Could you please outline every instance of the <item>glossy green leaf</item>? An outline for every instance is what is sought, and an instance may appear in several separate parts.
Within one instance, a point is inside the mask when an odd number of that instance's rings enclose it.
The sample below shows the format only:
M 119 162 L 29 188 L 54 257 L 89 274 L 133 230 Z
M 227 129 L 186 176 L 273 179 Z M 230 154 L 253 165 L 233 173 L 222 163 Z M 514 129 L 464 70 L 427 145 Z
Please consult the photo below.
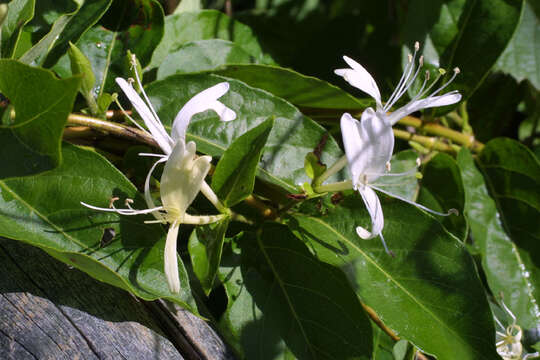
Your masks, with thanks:
M 62 133 L 80 85 L 80 78 L 58 79 L 49 71 L 28 66 L 12 60 L 0 60 L 0 91 L 9 101 L 13 107 L 14 115 L 11 111 L 11 106 L 7 108 L 4 118 L 8 117 L 0 126 L 0 140 L 4 149 L 0 154 L 0 160 L 3 165 L 0 174 L 1 179 L 12 177 L 30 175 L 53 169 L 61 163 L 60 145 Z
M 271 61 L 263 55 L 261 48 L 256 38 L 249 27 L 237 21 L 232 19 L 223 13 L 215 10 L 204 10 L 197 12 L 185 12 L 167 16 L 165 20 L 165 29 L 163 39 L 156 49 L 149 68 L 159 67 L 169 54 L 176 51 L 183 45 L 189 42 L 198 40 L 217 39 L 229 40 L 240 46 L 246 52 L 260 61 Z
M 329 109 L 346 109 L 350 111 L 359 110 L 363 110 L 370 105 L 370 101 L 360 101 L 341 89 L 325 81 L 309 76 L 303 75 L 293 70 L 271 65 L 255 64 L 234 64 L 216 72 L 219 74 L 240 80 L 251 86 L 263 89 L 292 103 L 298 106 L 307 107 Z
M 354 229 L 359 225 L 369 228 L 370 219 L 360 197 L 356 194 L 347 197 L 334 208 L 321 213 L 315 205 L 309 214 L 294 214 L 287 225 L 310 247 L 318 259 L 341 268 L 346 274 L 351 284 L 361 299 L 376 312 L 381 320 L 401 337 L 410 341 L 427 353 L 435 355 L 439 359 L 496 359 L 492 316 L 480 279 L 471 257 L 460 242 L 448 234 L 436 220 L 411 205 L 398 200 L 380 196 L 385 223 L 383 231 L 384 237 L 395 258 L 386 254 L 379 239 L 361 240 Z
M 88 30 L 76 44 L 83 54 L 89 59 L 96 78 L 94 93 L 99 97 L 105 92 L 116 93 L 119 89 L 114 80 L 117 77 L 133 77 L 130 70 L 130 63 L 125 59 L 128 50 L 135 54 L 143 67 L 147 66 L 155 48 L 162 38 L 164 29 L 163 11 L 157 1 L 145 1 L 144 5 L 134 10 L 129 8 L 129 2 L 125 2 L 119 12 L 126 15 L 115 22 L 126 21 L 125 17 L 133 21 L 128 30 L 121 28 L 117 31 L 110 30 L 106 28 L 97 26 Z M 52 69 L 63 77 L 70 76 L 71 71 L 68 57 L 64 55 Z M 137 19 L 146 19 L 142 23 Z M 115 25 L 119 27 L 120 23 Z
M 528 148 L 514 140 L 503 138 L 497 138 L 487 143 L 479 158 L 481 166 L 487 177 L 487 183 L 491 193 L 494 197 L 501 214 L 503 224 L 513 239 L 522 246 L 530 245 L 534 249 L 535 244 L 540 242 L 540 222 L 536 221 L 540 215 L 540 175 L 540 165 L 538 160 Z
M 54 65 L 61 56 L 65 54 L 69 46 L 69 42 L 75 42 L 91 27 L 100 19 L 112 3 L 112 0 L 100 0 L 96 1 L 87 1 L 77 10 L 73 13 L 62 15 L 56 20 L 48 34 L 46 35 L 21 57 L 20 61 L 29 64 L 42 64 L 46 67 L 50 67 Z
M 234 121 L 226 122 L 219 121 L 215 112 L 211 111 L 194 116 L 187 130 L 187 138 L 196 142 L 198 151 L 214 156 L 220 156 L 236 138 L 263 122 L 270 116 L 274 116 L 274 125 L 263 152 L 257 175 L 263 180 L 273 183 L 290 192 L 299 192 L 298 185 L 310 180 L 304 172 L 304 161 L 306 154 L 313 151 L 325 133 L 325 129 L 300 113 L 296 108 L 287 102 L 264 91 L 253 88 L 239 81 L 214 75 L 199 74 L 197 75 L 175 75 L 163 80 L 154 82 L 147 87 L 147 92 L 162 122 L 169 127 L 179 110 L 192 96 L 209 87 L 226 80 L 230 85 L 230 90 L 219 100 L 236 112 L 237 117 Z M 331 136 L 326 143 L 322 153 L 322 163 L 333 164 L 343 154 Z M 340 179 L 336 176 L 332 179 Z
M 457 210 L 458 214 L 452 214 L 446 217 L 435 216 L 446 228 L 460 239 L 463 240 L 467 237 L 467 223 L 463 215 L 465 199 L 465 195 L 461 176 L 459 168 L 455 160 L 450 156 L 444 153 L 439 153 L 424 166 L 423 173 L 418 201 L 432 210 L 445 213 L 452 209 Z
M 7 16 L 1 26 L 1 58 L 11 58 L 13 55 L 23 27 L 26 23 L 32 19 L 34 15 L 35 0 L 13 0 L 8 5 L 8 11 Z
M 505 303 L 518 318 L 518 324 L 526 329 L 538 325 L 540 313 L 538 306 L 539 293 L 538 288 L 539 271 L 527 249 L 520 247 L 512 241 L 503 228 L 495 200 L 489 195 L 485 180 L 480 172 L 476 167 L 470 152 L 466 149 L 462 149 L 458 155 L 458 161 L 465 186 L 466 201 L 465 206 L 465 214 L 469 223 L 474 244 L 480 251 L 483 269 L 491 291 L 496 295 L 503 294 Z
M 409 174 L 397 177 L 381 177 L 376 180 L 377 185 L 381 186 L 386 191 L 409 200 L 413 201 L 417 198 L 419 189 L 417 173 L 410 171 L 417 168 L 418 153 L 412 150 L 405 150 L 393 155 L 391 161 L 391 173 L 409 173 Z
M 176 74 L 192 73 L 204 71 L 214 70 L 224 65 L 231 64 L 239 64 L 256 62 L 255 58 L 244 50 L 241 46 L 228 40 L 214 39 L 208 40 L 201 40 L 189 42 L 181 46 L 178 50 L 167 55 L 165 59 L 159 67 L 157 73 L 157 80 L 162 79 L 168 76 Z
M 211 186 L 226 207 L 231 207 L 240 202 L 250 195 L 253 191 L 257 166 L 271 130 L 274 124 L 273 118 L 270 118 L 234 140 L 223 154 L 217 165 L 214 173 L 212 177 L 212 182 Z
M 98 106 L 94 97 L 93 90 L 95 83 L 95 77 L 93 73 L 91 65 L 88 59 L 76 46 L 69 42 L 70 48 L 68 54 L 70 58 L 72 75 L 81 75 L 82 78 L 80 90 L 92 112 L 96 116 L 99 112 Z
M 317 260 L 300 241 L 291 234 L 287 227 L 274 223 L 266 223 L 259 238 L 247 232 L 237 240 L 242 254 L 230 254 L 220 272 L 229 300 L 228 307 L 220 322 L 222 328 L 227 330 L 228 339 L 244 359 L 370 359 L 372 351 L 372 333 L 371 326 L 355 294 L 340 271 Z
M 531 4 L 531 0 L 525 2 L 520 23 L 513 37 L 508 46 L 497 62 L 496 69 L 507 73 L 513 76 L 518 82 L 527 79 L 540 91 L 540 45 L 537 39 L 540 39 L 540 19 L 536 14 Z
M 194 311 L 187 273 L 179 259 L 181 288 L 180 293 L 175 295 L 169 291 L 163 269 L 163 255 L 166 235 L 160 225 L 147 225 L 143 222 L 150 217 L 132 217 L 88 209 L 79 202 L 107 208 L 112 197 L 117 196 L 123 200 L 127 198 L 135 199 L 134 208 L 145 208 L 145 203 L 132 184 L 106 160 L 96 153 L 65 144 L 63 148 L 64 163 L 55 170 L 33 177 L 17 178 L 0 181 L 0 235 L 25 242 L 41 248 L 67 264 L 78 268 L 99 280 L 127 290 L 146 300 L 166 298 Z M 112 232 L 116 235 L 106 243 L 101 243 L 105 231 Z
M 374 325 L 373 330 L 373 351 L 371 359 L 376 360 L 394 360 L 393 351 L 393 347 L 395 343 L 389 336 L 380 329 Z
M 451 87 L 460 90 L 465 98 L 469 97 L 478 87 L 506 48 L 518 26 L 523 0 L 508 1 L 504 0 L 436 0 L 427 2 L 420 0 L 414 0 L 409 5 L 405 27 L 404 40 L 404 47 L 412 48 L 415 41 L 419 41 L 423 44 L 424 62 L 430 67 L 440 67 L 450 70 L 457 66 L 462 71 L 455 80 Z
M 189 239 L 188 248 L 191 261 L 194 272 L 200 282 L 204 292 L 207 296 L 213 288 L 215 278 L 220 264 L 225 235 L 229 222 L 228 218 L 224 220 L 210 225 L 197 226 L 193 231 Z

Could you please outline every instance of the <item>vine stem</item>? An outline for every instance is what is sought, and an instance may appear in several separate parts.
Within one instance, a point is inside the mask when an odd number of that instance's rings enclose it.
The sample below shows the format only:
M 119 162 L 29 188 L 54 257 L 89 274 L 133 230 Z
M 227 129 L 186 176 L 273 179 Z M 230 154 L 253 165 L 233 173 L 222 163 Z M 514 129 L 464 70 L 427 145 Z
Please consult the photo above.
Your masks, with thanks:
M 406 116 L 398 121 L 399 124 L 407 126 L 411 126 L 423 130 L 428 133 L 446 138 L 454 142 L 464 146 L 476 152 L 480 152 L 483 148 L 484 144 L 476 140 L 472 134 L 465 134 L 451 129 L 438 124 L 432 123 L 425 123 L 418 118 L 410 116 Z
M 125 125 L 107 121 L 81 114 L 73 113 L 68 116 L 68 125 L 84 126 L 96 130 L 108 133 L 120 137 L 129 139 L 134 141 L 141 142 L 156 148 L 160 148 L 155 140 L 151 136 L 151 135 L 138 129 L 130 127 Z
M 393 132 L 396 138 L 400 138 L 408 141 L 412 141 L 416 142 L 420 144 L 426 148 L 440 151 L 447 152 L 455 153 L 456 151 L 452 146 L 434 137 L 430 137 L 421 135 L 414 134 L 400 129 L 393 129 Z

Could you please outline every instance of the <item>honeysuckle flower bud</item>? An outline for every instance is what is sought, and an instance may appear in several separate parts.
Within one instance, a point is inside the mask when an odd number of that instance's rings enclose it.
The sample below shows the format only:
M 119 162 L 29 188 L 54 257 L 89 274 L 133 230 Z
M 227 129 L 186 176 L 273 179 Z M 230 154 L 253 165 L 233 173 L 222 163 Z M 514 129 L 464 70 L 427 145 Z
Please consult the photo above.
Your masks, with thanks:
M 215 111 L 222 121 L 230 121 L 236 119 L 236 113 L 217 100 L 229 90 L 229 84 L 225 81 L 200 92 L 188 101 L 181 109 L 176 116 L 172 126 L 171 135 L 168 134 L 152 106 L 143 88 L 137 70 L 135 76 L 143 98 L 136 92 L 131 83 L 119 77 L 116 80 L 144 122 L 148 130 L 144 129 L 136 122 L 128 116 L 131 121 L 155 140 L 164 154 L 141 153 L 142 156 L 151 156 L 159 158 L 152 166 L 145 179 L 144 196 L 148 209 L 140 210 L 133 209 L 130 204 L 131 200 L 126 200 L 126 209 L 118 209 L 114 207 L 114 201 L 110 204 L 110 208 L 101 208 L 82 203 L 84 206 L 97 210 L 114 212 L 124 215 L 152 214 L 157 220 L 148 222 L 170 223 L 166 240 L 164 256 L 164 270 L 170 290 L 174 293 L 178 293 L 180 289 L 178 270 L 176 246 L 179 225 L 183 223 L 196 224 L 208 224 L 222 219 L 225 215 L 194 216 L 187 214 L 187 210 L 205 183 L 204 180 L 210 168 L 211 156 L 196 156 L 196 143 L 185 141 L 186 131 L 191 119 L 195 114 L 209 110 Z M 151 176 L 157 165 L 164 162 L 165 164 L 161 179 L 160 193 L 162 206 L 155 206 L 150 191 L 150 182 Z
M 353 86 L 361 90 L 371 96 L 376 101 L 376 108 L 375 113 L 386 125 L 391 126 L 404 117 L 416 111 L 427 108 L 436 107 L 454 104 L 461 100 L 461 94 L 455 90 L 442 95 L 438 95 L 441 91 L 449 85 L 460 72 L 458 68 L 454 69 L 452 77 L 443 85 L 427 95 L 445 72 L 441 69 L 438 76 L 426 87 L 430 79 L 429 72 L 426 71 L 423 83 L 420 90 L 408 103 L 388 114 L 393 105 L 403 96 L 416 80 L 423 65 L 423 58 L 421 55 L 418 62 L 418 68 L 415 63 L 420 44 L 416 41 L 414 54 L 409 56 L 409 61 L 397 86 L 388 100 L 385 104 L 382 103 L 379 89 L 375 81 L 368 71 L 358 63 L 345 55 L 343 58 L 350 68 L 344 69 L 336 69 L 335 73 L 343 78 Z
M 500 328 L 496 332 L 496 349 L 498 354 L 505 360 L 515 360 L 539 358 L 540 354 L 539 352 L 531 353 L 523 353 L 522 337 L 523 333 L 521 327 L 517 323 L 517 318 L 504 303 L 502 300 L 501 304 L 505 311 L 510 317 L 512 319 L 512 323 L 505 327 L 498 318 L 494 316 L 495 323 Z

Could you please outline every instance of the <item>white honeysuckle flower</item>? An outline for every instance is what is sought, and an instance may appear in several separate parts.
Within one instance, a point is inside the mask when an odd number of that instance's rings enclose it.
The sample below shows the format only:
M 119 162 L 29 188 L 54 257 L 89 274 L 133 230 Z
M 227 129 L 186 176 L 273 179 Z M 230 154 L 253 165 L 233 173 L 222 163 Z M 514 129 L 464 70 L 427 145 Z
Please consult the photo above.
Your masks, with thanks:
M 191 119 L 195 114 L 209 110 L 215 111 L 222 121 L 230 121 L 236 119 L 236 113 L 217 100 L 229 90 L 229 84 L 225 81 L 200 92 L 189 100 L 181 109 L 176 116 L 172 126 L 171 135 L 168 134 L 152 106 L 142 86 L 139 76 L 135 70 L 136 80 L 142 93 L 143 98 L 137 93 L 129 81 L 117 77 L 116 81 L 131 102 L 142 119 L 148 130 L 143 128 L 128 116 L 134 124 L 153 138 L 165 154 L 155 154 L 141 153 L 140 156 L 151 156 L 160 158 L 152 166 L 145 179 L 144 196 L 148 209 L 141 210 L 133 209 L 130 204 L 133 200 L 127 199 L 125 209 L 114 208 L 114 200 L 118 199 L 113 197 L 109 208 L 102 208 L 83 203 L 86 207 L 97 210 L 113 212 L 123 215 L 153 214 L 157 221 L 146 221 L 147 223 L 158 222 L 170 224 L 166 240 L 164 255 L 164 269 L 170 291 L 177 294 L 180 290 L 176 247 L 179 224 L 183 223 L 188 224 L 205 224 L 219 221 L 225 215 L 194 216 L 187 214 L 187 210 L 201 189 L 206 184 L 204 180 L 210 168 L 211 156 L 196 156 L 196 144 L 191 141 L 186 144 L 185 137 L 187 128 Z M 157 165 L 166 162 L 161 178 L 160 194 L 162 206 L 155 206 L 150 191 L 150 178 Z
M 420 90 L 408 103 L 388 114 L 393 105 L 401 98 L 414 83 L 418 76 L 423 65 L 423 56 L 420 56 L 417 68 L 415 64 L 416 56 L 419 49 L 419 43 L 416 41 L 414 55 L 409 55 L 408 63 L 398 84 L 391 96 L 385 104 L 382 103 L 379 89 L 374 79 L 364 67 L 352 59 L 346 56 L 342 57 L 351 68 L 343 69 L 335 69 L 335 74 L 341 76 L 350 84 L 371 96 L 376 101 L 376 107 L 375 114 L 383 120 L 386 125 L 392 126 L 402 118 L 412 113 L 422 109 L 442 106 L 454 104 L 461 100 L 461 94 L 455 90 L 442 95 L 438 95 L 441 91 L 449 85 L 460 71 L 457 67 L 454 70 L 451 79 L 434 91 L 429 95 L 427 95 L 445 72 L 440 69 L 439 74 L 426 89 L 430 77 L 428 71 L 426 71 L 424 80 Z
M 343 114 L 340 125 L 347 160 L 352 177 L 353 188 L 359 192 L 371 217 L 372 227 L 371 231 L 359 226 L 356 230 L 357 234 L 363 239 L 371 239 L 379 235 L 387 253 L 391 254 L 382 235 L 382 230 L 384 226 L 384 218 L 379 199 L 374 190 L 378 191 L 412 204 L 431 213 L 444 216 L 457 212 L 453 208 L 447 213 L 436 212 L 421 205 L 382 189 L 375 181 L 382 176 L 406 176 L 416 172 L 416 168 L 404 173 L 398 174 L 389 173 L 394 144 L 394 135 L 391 127 L 402 118 L 416 111 L 427 108 L 454 104 L 461 100 L 461 95 L 456 91 L 452 91 L 443 95 L 437 95 L 450 84 L 459 72 L 458 68 L 454 68 L 454 73 L 450 80 L 426 97 L 425 96 L 437 82 L 444 72 L 440 71 L 439 75 L 426 89 L 426 85 L 429 80 L 429 72 L 426 72 L 425 78 L 420 90 L 409 103 L 389 114 L 391 108 L 411 86 L 416 79 L 423 64 L 423 56 L 419 60 L 419 66 L 415 69 L 415 60 L 420 45 L 416 42 L 414 55 L 409 55 L 409 61 L 397 86 L 387 102 L 383 106 L 379 89 L 375 81 L 365 68 L 353 60 L 344 55 L 344 59 L 351 68 L 334 70 L 336 74 L 343 77 L 349 83 L 373 97 L 376 103 L 376 109 L 368 108 L 362 113 L 360 122 L 347 113 Z
M 496 332 L 496 349 L 498 354 L 505 360 L 515 360 L 539 358 L 540 356 L 540 352 L 530 353 L 523 353 L 522 337 L 523 333 L 521 327 L 517 323 L 517 318 L 510 310 L 503 301 L 500 302 L 506 313 L 512 318 L 512 323 L 505 327 L 498 318 L 494 316 L 495 323 L 500 328 Z
M 382 208 L 378 197 L 374 190 L 378 191 L 411 204 L 430 213 L 445 216 L 458 211 L 452 208 L 448 213 L 437 212 L 381 188 L 388 185 L 387 183 L 377 184 L 377 180 L 382 177 L 398 177 L 409 176 L 416 173 L 417 167 L 402 173 L 390 173 L 390 162 L 392 155 L 394 140 L 392 128 L 384 124 L 383 120 L 370 107 L 362 114 L 361 121 L 357 120 L 347 113 L 343 114 L 340 124 L 345 151 L 349 168 L 352 175 L 352 187 L 359 192 L 365 204 L 371 219 L 372 227 L 371 231 L 359 226 L 356 229 L 357 235 L 363 239 L 370 239 L 379 236 L 387 253 L 393 255 L 387 246 L 382 233 L 384 225 L 384 218 Z M 417 166 L 420 166 L 420 159 L 417 159 Z

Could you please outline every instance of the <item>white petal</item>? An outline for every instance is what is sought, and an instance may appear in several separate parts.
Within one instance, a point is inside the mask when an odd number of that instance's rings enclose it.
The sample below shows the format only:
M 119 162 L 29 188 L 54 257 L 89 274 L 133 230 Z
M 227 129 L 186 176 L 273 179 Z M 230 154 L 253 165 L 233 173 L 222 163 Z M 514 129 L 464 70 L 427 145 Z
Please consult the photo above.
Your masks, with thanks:
M 375 181 L 378 177 L 383 175 L 386 171 L 386 165 L 391 159 L 394 143 L 394 137 L 391 126 L 386 125 L 385 121 L 376 113 L 370 107 L 364 111 L 360 122 L 355 119 L 348 113 L 343 114 L 341 121 L 341 129 L 344 146 L 352 177 L 353 184 L 356 188 L 359 184 L 365 180 L 369 182 Z
M 192 117 L 196 114 L 210 109 L 215 110 L 223 121 L 229 121 L 236 118 L 236 113 L 221 103 L 216 100 L 224 95 L 229 89 L 229 85 L 227 82 L 223 82 L 202 91 L 190 99 L 182 108 L 178 113 L 173 123 L 171 134 L 174 141 L 185 141 L 185 136 L 187 128 Z
M 169 288 L 172 293 L 179 293 L 180 289 L 180 282 L 178 270 L 177 253 L 177 239 L 179 226 L 179 222 L 173 222 L 170 226 L 168 231 L 165 246 L 164 255 L 164 270 L 167 281 Z
M 148 208 L 154 208 L 155 206 L 152 197 L 150 193 L 150 181 L 151 175 L 158 164 L 166 161 L 167 159 L 168 158 L 164 158 L 160 159 L 154 163 L 149 171 L 145 180 L 144 191 L 144 195 Z M 155 213 L 152 213 L 157 220 L 162 220 L 163 216 L 159 213 L 157 212 L 153 212 Z
M 428 108 L 443 106 L 454 104 L 460 101 L 462 97 L 461 94 L 456 91 L 439 96 L 427 97 L 428 98 L 413 101 L 398 109 L 392 113 L 388 116 L 389 122 L 393 125 L 406 116 L 412 113 L 423 109 Z
M 207 174 L 210 168 L 211 157 L 207 156 L 195 157 L 195 142 L 190 142 L 185 145 L 182 141 L 178 141 L 165 165 L 161 179 L 161 198 L 164 208 L 168 211 L 174 211 L 174 215 L 181 220 L 185 212 L 199 192 L 203 181 Z
M 150 109 L 129 83 L 122 78 L 116 78 L 116 82 L 121 88 L 143 120 L 146 126 L 162 150 L 167 154 L 171 153 L 172 145 L 172 140 L 159 120 L 155 118 Z
M 343 58 L 352 69 L 338 69 L 334 71 L 337 75 L 341 76 L 348 82 L 353 86 L 363 91 L 371 96 L 375 99 L 378 108 L 382 107 L 381 102 L 381 97 L 380 92 L 376 83 L 373 78 L 365 68 L 351 58 L 344 56 Z
M 384 226 L 384 219 L 382 210 L 379 199 L 376 194 L 374 190 L 367 186 L 363 186 L 358 189 L 361 196 L 371 217 L 372 228 L 371 232 L 361 227 L 357 227 L 356 231 L 359 236 L 363 239 L 370 239 L 378 236 L 381 232 Z
M 362 154 L 362 139 L 359 130 L 359 122 L 348 113 L 344 113 L 341 118 L 340 125 L 344 147 L 352 177 L 353 186 L 357 186 L 359 182 L 359 178 L 362 173 L 364 168 Z

